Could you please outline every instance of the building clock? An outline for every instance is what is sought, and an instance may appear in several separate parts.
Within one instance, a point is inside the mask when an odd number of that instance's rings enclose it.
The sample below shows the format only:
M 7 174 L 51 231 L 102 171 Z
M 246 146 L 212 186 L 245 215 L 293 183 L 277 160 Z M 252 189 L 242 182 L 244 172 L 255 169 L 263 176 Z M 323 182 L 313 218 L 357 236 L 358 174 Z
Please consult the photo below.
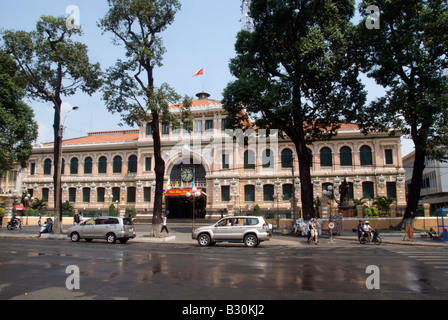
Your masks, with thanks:
M 181 177 L 183 181 L 187 182 L 191 182 L 193 179 L 194 173 L 192 168 L 183 168 L 181 172 Z

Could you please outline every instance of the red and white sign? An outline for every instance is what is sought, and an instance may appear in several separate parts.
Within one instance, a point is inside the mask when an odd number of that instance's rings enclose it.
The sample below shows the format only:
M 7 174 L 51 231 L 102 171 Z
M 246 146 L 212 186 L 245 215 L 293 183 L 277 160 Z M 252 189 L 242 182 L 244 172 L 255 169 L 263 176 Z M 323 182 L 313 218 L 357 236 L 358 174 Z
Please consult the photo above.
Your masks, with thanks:
M 182 197 L 187 195 L 187 193 L 193 194 L 193 192 L 192 188 L 187 188 L 189 189 L 171 189 L 166 191 L 165 196 L 168 197 Z M 198 189 L 198 190 L 201 194 L 202 196 L 202 189 Z
M 330 222 L 328 225 L 329 229 L 331 229 L 331 230 L 335 228 L 335 223 L 334 222 Z

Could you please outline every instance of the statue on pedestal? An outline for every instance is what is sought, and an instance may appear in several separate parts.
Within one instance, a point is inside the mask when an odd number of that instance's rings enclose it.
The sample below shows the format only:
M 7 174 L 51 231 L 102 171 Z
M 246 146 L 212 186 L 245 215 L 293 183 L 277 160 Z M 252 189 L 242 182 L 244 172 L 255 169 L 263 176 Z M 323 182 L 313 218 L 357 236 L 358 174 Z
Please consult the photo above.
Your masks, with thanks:
M 351 209 L 354 205 L 353 201 L 350 200 L 350 196 L 349 191 L 350 186 L 346 179 L 346 177 L 341 185 L 340 185 L 339 189 L 340 197 L 340 201 L 338 201 L 338 204 L 339 208 L 344 210 Z

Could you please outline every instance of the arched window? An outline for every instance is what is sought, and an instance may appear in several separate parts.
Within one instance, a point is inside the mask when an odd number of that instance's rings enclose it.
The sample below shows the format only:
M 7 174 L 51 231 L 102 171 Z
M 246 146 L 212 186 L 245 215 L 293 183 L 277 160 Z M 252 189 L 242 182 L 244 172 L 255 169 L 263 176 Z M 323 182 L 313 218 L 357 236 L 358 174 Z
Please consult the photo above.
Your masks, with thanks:
M 122 160 L 121 156 L 116 156 L 113 160 L 113 173 L 121 173 L 122 171 Z
M 264 201 L 274 201 L 274 185 L 270 184 L 267 184 L 263 186 L 263 193 Z
M 244 189 L 245 195 L 245 201 L 249 201 L 250 202 L 255 201 L 255 186 L 253 185 L 245 185 Z
M 115 204 L 116 201 L 120 201 L 120 189 L 121 191 L 120 187 L 113 187 L 112 190 L 112 200 Z
M 246 150 L 244 154 L 244 169 L 255 169 L 255 155 L 253 151 L 249 150 Z
M 46 159 L 44 162 L 44 175 L 51 175 L 51 169 L 52 163 L 51 159 Z
M 99 174 L 103 174 L 107 173 L 107 158 L 105 156 L 101 156 L 98 162 L 98 172 Z
M 333 165 L 332 160 L 332 152 L 330 148 L 326 147 L 325 147 L 321 149 L 320 154 L 320 161 L 321 167 L 330 167 Z
M 368 199 L 373 199 L 374 197 L 374 186 L 373 182 L 363 182 L 362 186 L 363 190 L 363 198 Z
M 92 167 L 93 161 L 91 157 L 87 157 L 84 161 L 84 174 L 92 174 Z
M 284 196 L 284 200 L 290 200 L 292 198 L 293 190 L 293 185 L 291 184 L 283 184 L 282 189 L 283 194 Z
M 135 203 L 136 201 L 136 188 L 134 187 L 128 187 L 127 190 L 127 202 L 130 203 Z
M 78 174 L 78 170 L 79 160 L 76 158 L 72 158 L 70 162 L 70 174 Z
M 131 173 L 136 173 L 137 171 L 137 156 L 133 155 L 131 155 L 128 160 L 128 172 Z
M 288 149 L 284 149 L 281 154 L 281 160 L 282 168 L 292 168 L 292 157 L 293 153 L 292 150 Z
M 267 149 L 263 152 L 262 157 L 262 167 L 265 168 L 274 168 L 274 160 L 272 151 L 269 149 Z
M 360 148 L 360 161 L 362 166 L 372 165 L 373 164 L 372 157 L 372 150 L 369 146 L 365 145 Z
M 352 166 L 352 151 L 349 147 L 345 146 L 340 149 L 340 165 L 343 166 Z

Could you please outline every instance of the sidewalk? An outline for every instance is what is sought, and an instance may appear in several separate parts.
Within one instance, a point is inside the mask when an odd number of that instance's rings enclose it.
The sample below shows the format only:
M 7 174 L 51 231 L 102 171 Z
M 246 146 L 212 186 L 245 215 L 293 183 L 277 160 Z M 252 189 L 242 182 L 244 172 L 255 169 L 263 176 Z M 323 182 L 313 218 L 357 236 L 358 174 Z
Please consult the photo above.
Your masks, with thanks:
M 151 229 L 151 224 L 135 224 L 137 237 L 129 241 L 143 243 L 159 243 L 186 244 L 197 245 L 197 241 L 191 238 L 192 225 L 183 223 L 173 223 L 167 226 L 171 233 L 164 232 L 161 238 L 155 238 L 149 237 Z M 382 245 L 387 244 L 420 246 L 443 247 L 448 247 L 448 242 L 436 241 L 429 238 L 421 238 L 420 234 L 416 235 L 412 241 L 403 241 L 403 234 L 384 233 L 380 235 L 382 239 Z M 358 241 L 357 234 L 349 231 L 344 231 L 341 236 L 337 236 L 331 241 L 327 234 L 320 237 L 318 247 L 328 247 L 354 245 L 360 245 Z M 306 238 L 289 235 L 282 235 L 274 232 L 273 237 L 268 241 L 262 243 L 261 246 L 290 246 L 294 247 L 307 246 L 312 246 L 307 244 Z M 23 226 L 21 231 L 17 230 L 10 231 L 5 228 L 0 229 L 0 238 L 37 238 L 40 228 L 36 226 Z M 40 239 L 69 240 L 68 235 L 43 234 Z M 66 232 L 71 225 L 64 225 L 62 229 Z

